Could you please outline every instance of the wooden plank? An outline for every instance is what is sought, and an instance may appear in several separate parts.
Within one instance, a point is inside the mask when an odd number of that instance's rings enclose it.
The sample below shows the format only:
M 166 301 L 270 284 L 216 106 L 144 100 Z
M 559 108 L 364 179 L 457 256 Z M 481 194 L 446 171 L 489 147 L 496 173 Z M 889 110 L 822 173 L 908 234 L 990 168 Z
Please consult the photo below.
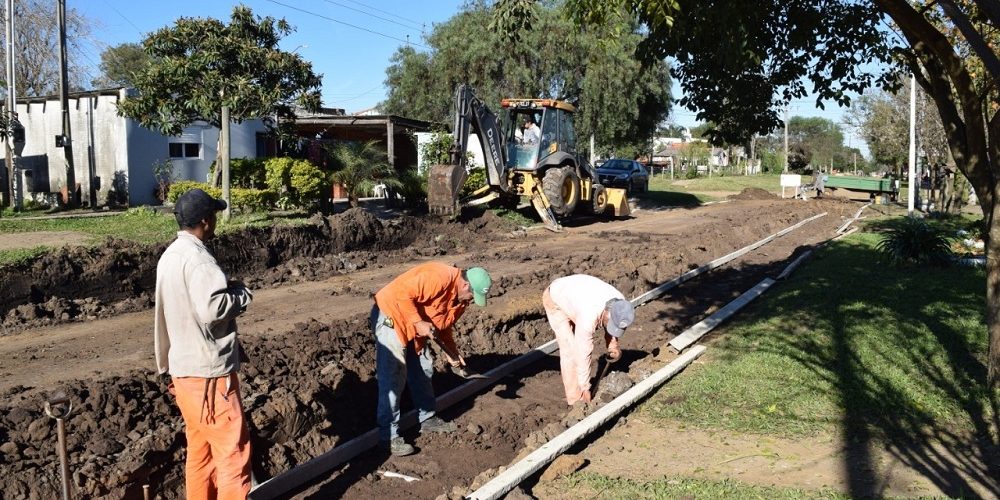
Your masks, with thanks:
M 776 281 L 770 278 L 766 278 L 752 288 L 704 320 L 693 326 L 670 341 L 669 345 L 679 352 L 685 349 L 734 314 L 743 307 L 766 291 Z
M 529 454 L 528 456 L 508 468 L 478 489 L 468 495 L 468 498 L 478 500 L 493 500 L 499 498 L 575 444 L 622 412 L 647 396 L 670 379 L 703 354 L 706 348 L 700 345 L 693 348 L 579 422 Z

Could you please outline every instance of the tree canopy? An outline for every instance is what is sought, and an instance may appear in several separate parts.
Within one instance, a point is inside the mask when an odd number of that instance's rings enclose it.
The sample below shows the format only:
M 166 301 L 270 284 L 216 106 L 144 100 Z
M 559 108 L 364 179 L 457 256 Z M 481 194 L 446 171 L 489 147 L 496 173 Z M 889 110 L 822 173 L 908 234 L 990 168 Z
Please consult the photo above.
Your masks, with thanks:
M 311 65 L 296 54 L 278 49 L 278 42 L 293 30 L 286 20 L 255 16 L 246 6 L 237 6 L 233 10 L 229 24 L 210 18 L 179 18 L 173 26 L 163 28 L 149 35 L 143 42 L 143 48 L 152 60 L 146 69 L 134 75 L 134 84 L 138 94 L 119 103 L 118 111 L 121 115 L 135 119 L 143 125 L 169 135 L 179 135 L 184 127 L 198 120 L 205 120 L 217 126 L 221 126 L 221 107 L 229 105 L 233 122 L 273 115 L 291 117 L 293 105 L 315 110 L 319 105 L 320 77 L 313 73 Z
M 861 62 L 890 62 L 884 34 L 878 28 L 883 16 L 878 8 L 867 3 L 835 0 L 822 2 L 763 0 L 751 2 L 730 1 L 708 2 L 693 0 L 568 0 L 567 5 L 574 18 L 585 27 L 599 31 L 603 22 L 624 18 L 642 22 L 646 35 L 639 45 L 639 52 L 646 60 L 673 57 L 671 72 L 686 92 L 679 104 L 697 113 L 698 120 L 716 124 L 709 134 L 714 143 L 744 144 L 755 134 L 766 134 L 781 125 L 779 110 L 788 100 L 804 97 L 811 91 L 817 98 L 817 105 L 822 108 L 825 101 L 847 106 L 850 92 L 862 92 L 888 77 L 885 73 L 871 74 Z
M 621 32 L 617 45 L 601 44 L 597 36 L 577 29 L 558 6 L 529 4 L 512 0 L 504 3 L 529 9 L 511 17 L 509 29 L 497 31 L 482 29 L 493 21 L 491 9 L 484 1 L 472 2 L 448 21 L 436 26 L 425 42 L 431 49 L 426 53 L 404 46 L 395 53 L 387 72 L 388 97 L 381 105 L 383 112 L 450 124 L 453 116 L 453 93 L 457 83 L 468 83 L 476 89 L 477 95 L 496 111 L 503 97 L 556 98 L 576 103 L 578 110 L 575 119 L 577 135 L 583 139 L 593 133 L 598 144 L 619 154 L 634 154 L 646 149 L 657 126 L 666 116 L 670 104 L 668 67 L 661 59 L 645 66 L 634 56 L 641 37 L 637 23 L 621 20 L 615 28 Z
M 874 91 L 862 96 L 852 104 L 847 120 L 861 132 L 875 161 L 898 172 L 904 170 L 908 157 L 910 91 L 903 86 L 893 91 Z M 935 111 L 934 103 L 926 93 L 918 88 L 917 97 L 917 136 L 920 143 L 919 149 L 922 153 L 926 162 L 937 165 L 945 165 L 951 161 L 944 129 L 940 117 Z
M 91 84 L 95 87 L 116 87 L 120 86 L 129 87 L 134 85 L 134 76 L 144 71 L 151 61 L 151 57 L 144 50 L 141 44 L 133 43 L 124 43 L 116 46 L 108 46 L 101 54 L 101 61 L 99 67 L 102 73 L 99 77 L 92 80 Z

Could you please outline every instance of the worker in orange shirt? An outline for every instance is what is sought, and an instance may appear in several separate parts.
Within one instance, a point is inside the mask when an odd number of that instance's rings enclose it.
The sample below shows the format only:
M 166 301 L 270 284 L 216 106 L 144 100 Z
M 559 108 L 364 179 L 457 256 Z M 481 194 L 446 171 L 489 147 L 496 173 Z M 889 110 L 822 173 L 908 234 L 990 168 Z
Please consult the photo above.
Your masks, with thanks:
M 437 262 L 430 262 L 417 266 L 402 274 L 376 293 L 370 319 L 376 342 L 376 374 L 378 386 L 378 400 L 377 417 L 380 445 L 396 456 L 412 455 L 416 450 L 398 434 L 400 414 L 399 401 L 403 390 L 409 383 L 412 400 L 418 411 L 421 432 L 453 432 L 457 427 L 435 415 L 435 398 L 431 382 L 433 371 L 433 360 L 426 346 L 428 340 L 436 340 L 443 349 L 448 362 L 454 369 L 466 366 L 454 340 L 452 327 L 462 315 L 470 301 L 484 307 L 492 280 L 486 270 L 478 267 L 463 270 Z

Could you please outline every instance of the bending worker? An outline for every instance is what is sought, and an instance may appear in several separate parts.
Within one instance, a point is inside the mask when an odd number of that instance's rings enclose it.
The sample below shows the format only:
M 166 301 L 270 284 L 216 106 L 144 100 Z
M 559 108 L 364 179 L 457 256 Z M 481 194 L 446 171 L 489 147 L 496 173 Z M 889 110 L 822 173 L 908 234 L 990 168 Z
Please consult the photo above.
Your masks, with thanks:
M 215 236 L 217 212 L 226 208 L 225 201 L 213 198 L 201 189 L 193 189 L 180 196 L 176 202 L 175 215 L 180 227 L 177 237 L 167 248 L 158 261 L 155 291 L 154 347 L 159 374 L 169 373 L 172 379 L 168 390 L 174 395 L 184 421 L 187 446 L 185 481 L 187 499 L 245 499 L 251 489 L 249 432 L 244 417 L 237 374 L 241 360 L 235 319 L 252 302 L 252 293 L 240 282 L 228 279 L 204 244 Z
M 416 452 L 398 433 L 400 415 L 399 400 L 408 382 L 410 388 L 411 398 L 418 411 L 421 432 L 453 432 L 456 426 L 435 416 L 435 398 L 431 382 L 434 363 L 426 343 L 432 340 L 439 344 L 452 368 L 463 368 L 465 364 L 454 340 L 452 326 L 462 316 L 470 301 L 485 307 L 491 279 L 484 268 L 474 267 L 464 271 L 441 263 L 429 262 L 415 267 L 404 273 L 376 293 L 370 319 L 376 342 L 376 374 L 378 386 L 377 417 L 380 445 L 399 457 Z
M 549 323 L 554 332 L 559 347 L 561 372 L 567 403 L 573 405 L 579 401 L 590 403 L 590 379 L 594 332 L 602 326 L 605 330 L 604 335 L 609 361 L 616 361 L 622 356 L 618 340 L 634 320 L 634 309 L 631 303 L 613 286 L 593 276 L 578 274 L 555 279 L 544 292 L 542 300 Z

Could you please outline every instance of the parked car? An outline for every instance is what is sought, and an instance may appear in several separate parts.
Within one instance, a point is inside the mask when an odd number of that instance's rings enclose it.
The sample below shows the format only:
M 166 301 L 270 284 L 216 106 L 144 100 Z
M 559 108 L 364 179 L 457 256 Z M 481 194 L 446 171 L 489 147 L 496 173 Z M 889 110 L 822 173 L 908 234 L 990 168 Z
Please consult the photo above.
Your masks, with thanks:
M 649 179 L 649 175 L 645 167 L 637 161 L 624 159 L 609 159 L 597 168 L 598 177 L 601 184 L 608 187 L 624 187 L 630 192 L 646 192 L 648 189 Z

